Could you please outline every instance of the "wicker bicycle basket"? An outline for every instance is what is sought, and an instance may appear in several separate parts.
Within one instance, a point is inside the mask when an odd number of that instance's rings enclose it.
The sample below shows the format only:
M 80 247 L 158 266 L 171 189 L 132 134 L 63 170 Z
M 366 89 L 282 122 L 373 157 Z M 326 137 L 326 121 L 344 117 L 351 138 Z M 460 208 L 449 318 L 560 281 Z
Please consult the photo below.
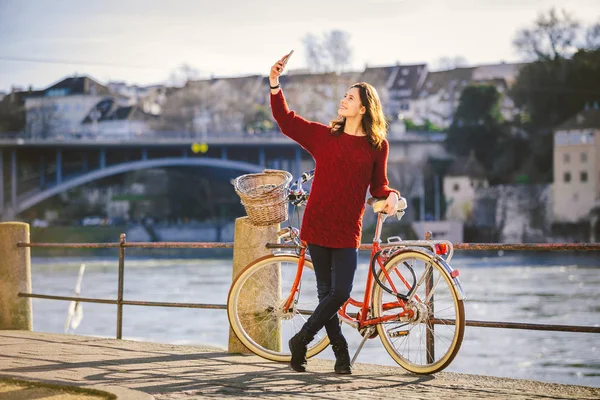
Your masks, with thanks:
M 236 178 L 233 183 L 235 191 L 239 196 L 251 223 L 258 226 L 265 226 L 285 221 L 288 217 L 288 207 L 287 190 L 292 179 L 292 175 L 289 172 L 280 170 L 265 170 L 261 173 L 243 175 Z

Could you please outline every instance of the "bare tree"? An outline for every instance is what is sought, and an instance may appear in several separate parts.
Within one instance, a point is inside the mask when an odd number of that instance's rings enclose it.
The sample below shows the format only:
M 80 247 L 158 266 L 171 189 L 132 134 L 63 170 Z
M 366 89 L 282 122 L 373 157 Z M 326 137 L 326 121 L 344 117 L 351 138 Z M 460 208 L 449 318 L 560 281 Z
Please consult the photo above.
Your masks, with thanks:
M 441 71 L 451 70 L 457 68 L 465 67 L 469 64 L 466 58 L 462 56 L 458 56 L 450 57 L 446 56 L 438 59 L 437 64 L 437 69 Z
M 304 46 L 307 65 L 309 70 L 313 72 L 322 72 L 325 68 L 324 64 L 325 60 L 324 51 L 321 40 L 315 35 L 309 33 L 303 38 L 303 42 Z
M 201 75 L 200 71 L 186 63 L 182 63 L 182 64 L 173 70 L 170 74 L 168 81 L 170 86 L 180 87 L 184 86 L 188 81 L 200 80 Z
M 152 128 L 157 131 L 175 131 L 194 132 L 194 119 L 198 113 L 205 109 L 208 109 L 209 105 L 208 101 L 210 89 L 209 84 L 195 83 L 189 84 L 182 88 L 175 91 L 168 96 L 165 102 L 160 118 L 152 124 Z
M 350 36 L 347 32 L 336 30 L 324 33 L 321 37 L 311 34 L 307 34 L 303 40 L 306 55 L 306 59 L 309 70 L 322 73 L 333 72 L 340 74 L 349 66 L 352 56 L 352 49 L 350 45 Z
M 350 64 L 352 53 L 350 42 L 350 36 L 346 31 L 332 30 L 321 35 L 307 34 L 303 40 L 307 65 L 309 70 L 315 74 L 311 92 L 307 86 L 303 87 L 304 94 L 302 102 L 307 110 L 302 110 L 306 117 L 326 123 L 331 118 L 331 114 L 335 112 L 335 106 L 346 83 L 343 76 Z
M 580 23 L 571 14 L 564 10 L 558 13 L 554 7 L 545 14 L 540 14 L 536 20 L 533 27 L 519 30 L 513 42 L 517 50 L 528 57 L 541 60 L 552 60 L 562 58 L 567 58 L 574 53 Z
M 600 21 L 587 29 L 585 40 L 585 46 L 587 50 L 600 50 Z
M 51 100 L 43 98 L 38 105 L 28 110 L 27 124 L 26 128 L 30 136 L 37 138 L 47 138 L 53 135 L 58 128 L 60 123 L 60 116 L 56 108 L 56 105 Z
M 194 81 L 188 81 L 184 87 L 176 90 L 168 96 L 163 107 L 161 118 L 154 123 L 153 128 L 158 131 L 181 131 L 186 132 L 193 137 L 203 138 L 205 134 L 217 135 L 221 134 L 240 133 L 244 131 L 244 122 L 255 119 L 257 111 L 255 106 L 258 102 L 254 84 L 260 78 L 254 77 L 247 78 L 217 79 Z

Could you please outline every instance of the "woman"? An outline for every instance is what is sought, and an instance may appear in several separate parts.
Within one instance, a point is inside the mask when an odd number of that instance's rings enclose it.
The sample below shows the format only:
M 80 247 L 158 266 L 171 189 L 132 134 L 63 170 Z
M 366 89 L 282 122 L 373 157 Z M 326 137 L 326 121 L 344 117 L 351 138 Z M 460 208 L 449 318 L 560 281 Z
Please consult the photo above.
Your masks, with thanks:
M 289 342 L 292 357 L 290 365 L 295 371 L 302 372 L 306 370 L 306 356 L 307 346 L 319 330 L 325 327 L 336 358 L 335 373 L 350 374 L 351 368 L 347 342 L 342 334 L 337 312 L 349 297 L 356 268 L 366 193 L 369 185 L 371 196 L 386 199 L 384 211 L 390 214 L 396 213 L 400 192 L 388 187 L 387 170 L 388 144 L 385 139 L 386 131 L 385 119 L 377 93 L 371 85 L 364 83 L 354 84 L 341 100 L 337 118 L 329 126 L 305 120 L 289 110 L 279 83 L 279 77 L 283 71 L 287 55 L 274 64 L 270 71 L 271 105 L 273 115 L 283 133 L 298 143 L 312 155 L 316 164 L 315 175 L 302 223 L 301 238 L 306 241 L 315 270 L 319 303 L 314 312 L 301 329 Z

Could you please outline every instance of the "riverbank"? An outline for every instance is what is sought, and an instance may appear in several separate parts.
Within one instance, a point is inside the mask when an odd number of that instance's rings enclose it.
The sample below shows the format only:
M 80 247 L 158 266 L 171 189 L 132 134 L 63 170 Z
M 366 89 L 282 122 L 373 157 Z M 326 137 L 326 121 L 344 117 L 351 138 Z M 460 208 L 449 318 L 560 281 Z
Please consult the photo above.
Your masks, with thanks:
M 22 331 L 0 331 L 1 350 L 0 355 L 0 376 L 47 382 L 84 388 L 109 386 L 118 399 L 153 399 L 162 400 L 251 397 L 289 399 L 317 396 L 322 399 L 373 399 L 401 397 L 406 400 L 428 398 L 463 399 L 531 399 L 596 399 L 600 397 L 600 388 L 554 384 L 531 381 L 452 373 L 443 373 L 427 376 L 420 376 L 408 373 L 399 367 L 357 364 L 353 375 L 337 375 L 333 373 L 333 361 L 310 359 L 307 373 L 295 373 L 285 364 L 271 362 L 252 355 L 230 354 L 215 348 L 184 346 L 70 335 L 51 334 Z

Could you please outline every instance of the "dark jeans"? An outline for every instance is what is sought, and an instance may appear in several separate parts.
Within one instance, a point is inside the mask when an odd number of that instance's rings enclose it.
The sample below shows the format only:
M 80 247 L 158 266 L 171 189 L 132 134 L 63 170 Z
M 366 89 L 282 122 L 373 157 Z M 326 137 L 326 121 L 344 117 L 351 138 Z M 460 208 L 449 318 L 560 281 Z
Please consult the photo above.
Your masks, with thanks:
M 302 329 L 312 338 L 324 326 L 329 337 L 332 342 L 343 337 L 337 312 L 350 296 L 354 277 L 357 266 L 357 259 L 358 251 L 354 248 L 328 248 L 312 244 L 308 244 L 310 254 L 315 270 L 319 303 L 315 310 Z

